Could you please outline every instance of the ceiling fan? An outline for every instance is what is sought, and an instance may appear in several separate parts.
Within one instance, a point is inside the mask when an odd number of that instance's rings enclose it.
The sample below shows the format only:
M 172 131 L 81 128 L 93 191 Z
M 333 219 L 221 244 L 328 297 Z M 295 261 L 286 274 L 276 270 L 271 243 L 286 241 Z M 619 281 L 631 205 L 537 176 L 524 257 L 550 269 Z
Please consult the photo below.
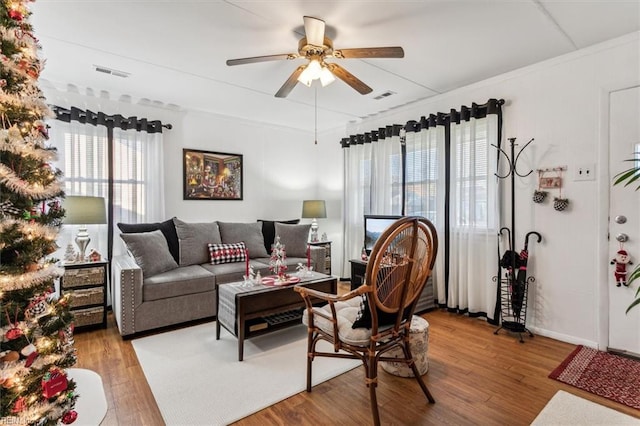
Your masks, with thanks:
M 401 58 L 405 56 L 402 47 L 380 47 L 344 49 L 334 50 L 332 40 L 325 36 L 325 22 L 320 19 L 308 16 L 303 16 L 304 22 L 305 36 L 298 42 L 298 53 L 291 53 L 243 58 L 226 60 L 226 65 L 231 66 L 284 59 L 291 60 L 301 58 L 307 59 L 308 63 L 297 67 L 274 96 L 281 98 L 286 97 L 299 81 L 310 87 L 314 80 L 319 79 L 323 87 L 329 84 L 338 77 L 354 89 L 363 95 L 372 92 L 371 88 L 337 63 L 324 61 L 330 58 L 342 59 L 359 58 Z

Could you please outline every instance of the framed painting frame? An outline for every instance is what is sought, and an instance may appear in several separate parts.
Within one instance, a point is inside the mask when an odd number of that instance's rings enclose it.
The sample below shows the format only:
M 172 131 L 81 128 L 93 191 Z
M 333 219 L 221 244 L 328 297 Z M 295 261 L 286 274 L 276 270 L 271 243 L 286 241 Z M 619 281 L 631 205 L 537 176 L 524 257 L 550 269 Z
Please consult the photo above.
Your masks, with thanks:
M 191 149 L 183 149 L 183 200 L 243 200 L 243 155 L 229 153 Z

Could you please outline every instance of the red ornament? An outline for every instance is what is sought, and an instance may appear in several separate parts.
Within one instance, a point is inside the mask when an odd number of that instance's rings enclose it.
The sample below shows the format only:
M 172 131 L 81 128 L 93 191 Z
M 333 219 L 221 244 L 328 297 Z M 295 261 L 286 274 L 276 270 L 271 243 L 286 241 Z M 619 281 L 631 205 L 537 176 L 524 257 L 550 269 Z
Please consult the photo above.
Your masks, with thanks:
M 74 422 L 77 418 L 78 414 L 75 410 L 70 410 L 64 414 L 61 420 L 63 424 L 70 424 Z
M 22 13 L 16 10 L 10 10 L 8 13 L 9 17 L 17 21 L 21 21 L 23 20 L 23 16 Z
M 26 407 L 25 397 L 21 397 L 17 399 L 12 410 L 12 413 L 19 413 L 23 411 Z
M 19 338 L 24 334 L 22 330 L 18 328 L 12 328 L 7 331 L 5 335 L 8 341 L 9 340 L 13 340 Z
M 35 351 L 28 355 L 25 363 L 25 367 L 28 368 L 30 367 L 38 356 L 39 355 L 37 351 Z

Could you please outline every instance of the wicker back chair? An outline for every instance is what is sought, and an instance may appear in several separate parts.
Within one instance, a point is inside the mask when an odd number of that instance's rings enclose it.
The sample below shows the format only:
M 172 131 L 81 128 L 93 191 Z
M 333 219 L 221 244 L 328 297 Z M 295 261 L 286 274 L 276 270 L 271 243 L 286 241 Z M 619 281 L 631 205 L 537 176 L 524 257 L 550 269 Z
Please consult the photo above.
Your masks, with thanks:
M 421 389 L 430 403 L 435 401 L 415 366 L 409 343 L 409 331 L 415 306 L 434 265 L 438 247 L 438 238 L 433 224 L 425 218 L 413 217 L 404 217 L 392 224 L 380 237 L 373 248 L 367 267 L 365 281 L 362 286 L 341 296 L 327 294 L 299 286 L 294 289 L 305 299 L 306 308 L 302 319 L 308 328 L 307 379 L 307 392 L 311 392 L 312 364 L 315 356 L 360 359 L 364 365 L 367 385 L 370 391 L 371 407 L 374 424 L 380 424 L 376 395 L 378 361 L 403 362 L 410 366 Z M 329 341 L 333 347 L 333 352 L 317 351 L 316 346 L 320 340 Z M 398 347 L 402 349 L 404 359 L 385 357 L 387 351 Z M 312 299 L 327 301 L 326 305 L 320 307 L 312 305 Z M 364 322 L 364 327 L 352 327 Z

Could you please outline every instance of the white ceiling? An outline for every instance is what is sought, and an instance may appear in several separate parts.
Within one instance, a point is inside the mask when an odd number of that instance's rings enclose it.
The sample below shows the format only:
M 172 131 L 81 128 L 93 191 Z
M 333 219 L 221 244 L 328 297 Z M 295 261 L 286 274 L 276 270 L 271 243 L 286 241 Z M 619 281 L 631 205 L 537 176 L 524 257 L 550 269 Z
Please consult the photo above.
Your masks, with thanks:
M 344 126 L 348 122 L 426 98 L 534 63 L 640 30 L 640 0 L 417 0 L 407 1 L 201 0 L 174 1 L 152 0 L 38 0 L 32 6 L 32 24 L 43 49 L 46 66 L 41 79 L 61 89 L 116 99 L 130 98 L 132 103 L 146 102 L 170 108 L 195 109 L 306 130 L 314 129 L 314 94 L 317 86 L 318 131 Z M 258 63 L 229 67 L 224 63 L 227 59 L 296 52 L 305 14 L 324 19 L 335 49 L 359 47 L 402 46 L 405 52 L 403 59 L 335 59 L 374 90 L 369 95 L 361 95 L 339 80 L 323 89 L 317 82 L 311 88 L 298 84 L 286 99 L 275 98 L 274 94 L 303 59 Z M 96 72 L 94 64 L 132 74 L 127 79 Z M 387 90 L 396 94 L 380 100 L 373 99 Z

